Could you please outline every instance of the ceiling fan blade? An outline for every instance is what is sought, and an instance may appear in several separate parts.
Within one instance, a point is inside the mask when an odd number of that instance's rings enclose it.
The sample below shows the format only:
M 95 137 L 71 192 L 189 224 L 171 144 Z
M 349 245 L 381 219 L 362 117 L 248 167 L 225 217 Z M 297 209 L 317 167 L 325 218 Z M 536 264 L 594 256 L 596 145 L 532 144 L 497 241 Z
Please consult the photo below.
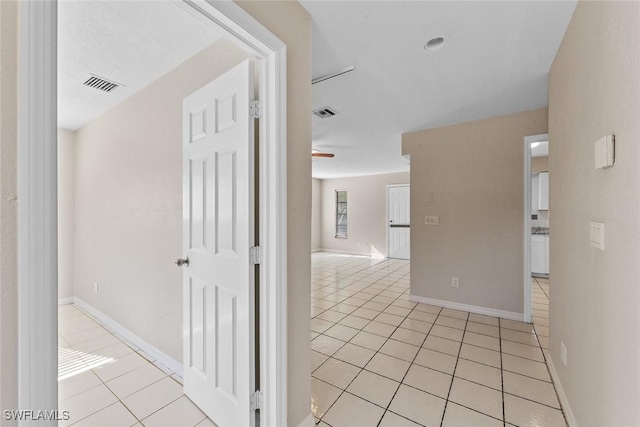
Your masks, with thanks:
M 311 155 L 314 157 L 319 157 L 332 158 L 336 155 L 332 153 L 328 153 L 316 152 Z

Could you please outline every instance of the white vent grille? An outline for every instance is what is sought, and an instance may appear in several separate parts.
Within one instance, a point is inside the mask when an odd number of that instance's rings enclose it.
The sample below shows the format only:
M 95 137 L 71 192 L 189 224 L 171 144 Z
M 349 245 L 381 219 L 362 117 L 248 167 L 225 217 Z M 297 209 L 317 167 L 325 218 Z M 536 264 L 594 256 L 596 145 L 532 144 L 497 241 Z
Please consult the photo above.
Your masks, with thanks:
M 321 118 L 326 119 L 326 118 L 330 118 L 338 114 L 336 111 L 328 107 L 324 107 L 313 111 L 312 113 Z
M 105 92 L 111 92 L 121 86 L 117 83 L 110 81 L 100 77 L 94 76 L 90 76 L 83 84 L 86 86 Z

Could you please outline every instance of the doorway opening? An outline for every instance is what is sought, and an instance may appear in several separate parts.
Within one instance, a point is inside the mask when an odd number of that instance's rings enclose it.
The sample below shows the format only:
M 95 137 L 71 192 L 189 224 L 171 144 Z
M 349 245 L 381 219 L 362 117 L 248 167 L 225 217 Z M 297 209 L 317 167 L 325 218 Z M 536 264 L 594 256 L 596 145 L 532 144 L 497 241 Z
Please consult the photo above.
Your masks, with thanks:
M 57 408 L 57 376 L 58 375 L 56 343 L 58 318 L 57 313 L 57 229 L 56 154 L 56 77 L 57 2 L 24 2 L 21 12 L 23 27 L 21 50 L 23 80 L 21 94 L 21 132 L 20 143 L 22 154 L 19 158 L 20 186 L 25 193 L 34 195 L 18 201 L 21 218 L 19 231 L 21 271 L 19 286 L 20 314 L 19 325 L 24 337 L 19 341 L 20 367 L 20 406 L 31 408 Z M 256 201 L 262 213 L 256 224 L 261 244 L 259 278 L 260 287 L 255 298 L 260 303 L 260 353 L 256 355 L 261 391 L 258 422 L 262 425 L 283 425 L 286 419 L 286 251 L 285 226 L 286 163 L 285 116 L 286 83 L 284 79 L 286 62 L 286 46 L 235 3 L 212 5 L 205 2 L 187 1 L 173 5 L 214 27 L 226 38 L 258 61 L 257 69 L 261 115 L 259 123 L 259 147 L 261 154 L 255 172 L 260 191 Z M 107 291 L 98 281 L 85 288 L 86 296 Z M 163 244 L 160 240 L 157 246 L 150 246 L 150 257 Z M 144 316 L 144 313 L 124 313 L 123 324 L 128 316 Z M 155 289 L 146 298 L 154 298 L 164 290 Z M 162 154 L 162 150 L 149 150 L 150 157 Z M 108 210 L 108 206 L 95 205 L 97 209 Z M 148 195 L 142 190 L 138 195 L 142 199 Z M 139 185 L 143 182 L 129 182 L 128 185 Z M 145 114 L 141 108 L 136 114 Z M 36 240 L 30 236 L 42 236 Z M 127 157 L 126 149 L 121 155 Z
M 549 198 L 549 145 L 548 134 L 525 137 L 525 162 L 524 166 L 525 194 L 525 228 L 524 232 L 525 250 L 525 321 L 533 323 L 543 348 L 548 347 L 549 269 L 549 241 L 550 237 L 549 218 L 550 213 Z

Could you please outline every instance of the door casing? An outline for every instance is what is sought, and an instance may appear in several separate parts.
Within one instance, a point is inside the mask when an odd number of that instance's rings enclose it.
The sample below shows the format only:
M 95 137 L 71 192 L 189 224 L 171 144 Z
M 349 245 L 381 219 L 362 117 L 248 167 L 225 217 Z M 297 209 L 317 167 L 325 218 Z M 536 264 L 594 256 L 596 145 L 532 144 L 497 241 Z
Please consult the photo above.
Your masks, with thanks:
M 18 159 L 18 267 L 19 271 L 18 286 L 19 316 L 18 363 L 19 407 L 23 409 L 57 409 L 57 193 L 55 184 L 57 180 L 57 79 L 57 1 L 24 0 L 20 6 L 20 63 Z M 263 256 L 260 271 L 260 324 L 264 326 L 260 334 L 260 381 L 264 399 L 259 422 L 266 426 L 287 425 L 287 351 L 286 176 L 286 45 L 234 2 L 208 2 L 204 0 L 183 0 L 180 6 L 213 24 L 220 33 L 260 61 L 259 74 L 260 97 L 264 114 L 259 123 L 259 148 L 261 152 L 259 170 L 260 239 Z M 58 422 L 54 421 L 39 421 L 38 425 L 55 426 Z M 29 425 L 30 421 L 22 421 L 19 425 Z

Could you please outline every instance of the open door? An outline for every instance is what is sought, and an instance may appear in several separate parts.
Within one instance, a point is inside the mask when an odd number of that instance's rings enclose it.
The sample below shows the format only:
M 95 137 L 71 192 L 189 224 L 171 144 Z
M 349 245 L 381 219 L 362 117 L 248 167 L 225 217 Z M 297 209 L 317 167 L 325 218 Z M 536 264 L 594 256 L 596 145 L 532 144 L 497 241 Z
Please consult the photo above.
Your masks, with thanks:
M 410 185 L 395 185 L 388 187 L 388 193 L 387 197 L 388 205 L 388 218 L 389 222 L 388 227 L 388 257 L 399 259 L 410 259 Z
M 183 253 L 185 257 L 175 262 L 183 267 L 183 339 L 184 393 L 220 427 L 251 426 L 256 422 L 249 403 L 255 389 L 254 267 L 250 262 L 250 252 L 254 242 L 255 205 L 254 200 L 254 120 L 250 115 L 250 100 L 253 94 L 253 74 L 251 60 L 247 60 L 187 97 L 183 103 Z

